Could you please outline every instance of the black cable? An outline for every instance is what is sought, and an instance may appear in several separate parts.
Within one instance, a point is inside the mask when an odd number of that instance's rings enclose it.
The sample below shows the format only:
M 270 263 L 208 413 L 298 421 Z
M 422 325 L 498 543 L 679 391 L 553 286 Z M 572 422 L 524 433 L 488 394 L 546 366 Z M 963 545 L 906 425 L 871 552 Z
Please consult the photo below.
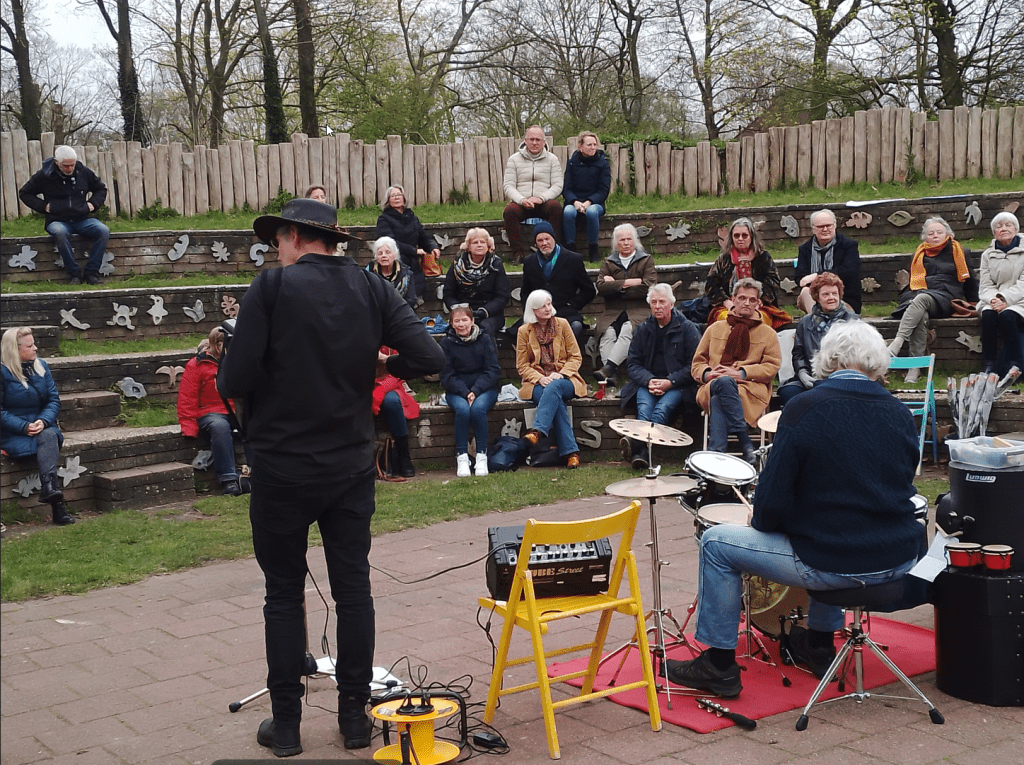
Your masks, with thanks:
M 418 579 L 406 581 L 399 579 L 385 570 L 370 564 L 370 568 L 391 578 L 392 580 L 404 585 L 411 585 L 427 581 L 447 573 L 465 568 L 480 562 L 492 555 L 506 549 L 519 549 L 519 544 L 505 542 L 491 549 L 482 556 L 474 560 L 444 569 L 428 576 Z

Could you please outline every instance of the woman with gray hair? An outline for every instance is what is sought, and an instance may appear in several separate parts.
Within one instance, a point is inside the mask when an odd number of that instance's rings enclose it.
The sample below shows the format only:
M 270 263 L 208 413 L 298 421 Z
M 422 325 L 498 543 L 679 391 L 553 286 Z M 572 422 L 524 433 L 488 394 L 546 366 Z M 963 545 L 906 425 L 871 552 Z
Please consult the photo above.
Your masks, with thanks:
M 602 263 L 596 282 L 598 292 L 604 299 L 604 310 L 598 317 L 596 330 L 602 367 L 593 374 L 599 382 L 616 383 L 619 366 L 626 360 L 634 330 L 649 315 L 646 300 L 649 289 L 658 281 L 653 259 L 643 250 L 636 228 L 626 222 L 615 227 L 612 233 L 613 250 Z
M 929 318 L 947 318 L 954 313 L 954 301 L 963 301 L 965 297 L 965 285 L 971 277 L 970 253 L 955 240 L 953 230 L 943 218 L 936 216 L 926 220 L 922 228 L 921 243 L 916 249 L 910 266 L 909 283 L 900 293 L 898 307 L 890 316 L 901 319 L 895 339 L 889 344 L 890 355 L 896 357 L 906 345 L 910 356 L 923 356 L 926 351 Z M 921 370 L 913 368 L 907 371 L 905 382 L 912 383 L 918 379 Z
M 583 357 L 567 320 L 556 317 L 550 292 L 535 289 L 528 297 L 524 309 L 524 323 L 518 331 L 516 351 L 516 365 L 523 382 L 519 392 L 520 398 L 537 403 L 533 425 L 524 438 L 535 446 L 543 436 L 554 435 L 560 456 L 566 458 L 567 467 L 573 469 L 580 465 L 579 451 L 567 409 L 567 402 L 578 396 L 587 395 L 587 385 L 579 373 Z
M 978 306 L 981 316 L 982 353 L 985 372 L 998 371 L 1002 376 L 1014 365 L 1024 371 L 1024 350 L 1020 334 L 1024 328 L 1024 244 L 1021 239 L 1018 219 L 1011 212 L 1001 212 L 992 218 L 991 227 L 994 237 L 991 245 L 982 253 L 979 274 L 979 299 Z M 998 346 L 1001 338 L 1004 348 L 1004 364 L 998 364 Z
M 382 212 L 377 221 L 375 235 L 378 238 L 387 236 L 393 238 L 398 244 L 398 254 L 404 265 L 412 272 L 417 296 L 425 295 L 425 276 L 441 276 L 443 272 L 438 262 L 440 250 L 434 238 L 428 234 L 411 208 L 407 206 L 407 200 L 402 186 L 394 185 L 388 188 L 381 206 Z M 417 301 L 422 304 L 422 296 Z
M 761 283 L 761 312 L 764 322 L 776 330 L 792 321 L 791 316 L 779 306 L 780 277 L 769 252 L 765 249 L 755 225 L 749 218 L 742 217 L 732 222 L 723 241 L 720 254 L 709 271 L 705 284 L 705 294 L 711 307 L 708 319 L 709 324 L 725 318 L 732 307 L 732 289 L 736 281 L 743 278 L 751 278 Z
M 422 301 L 418 299 L 418 294 L 411 269 L 403 264 L 399 256 L 399 246 L 391 236 L 379 237 L 371 246 L 375 260 L 366 266 L 366 270 L 377 274 L 390 283 L 413 309 Z

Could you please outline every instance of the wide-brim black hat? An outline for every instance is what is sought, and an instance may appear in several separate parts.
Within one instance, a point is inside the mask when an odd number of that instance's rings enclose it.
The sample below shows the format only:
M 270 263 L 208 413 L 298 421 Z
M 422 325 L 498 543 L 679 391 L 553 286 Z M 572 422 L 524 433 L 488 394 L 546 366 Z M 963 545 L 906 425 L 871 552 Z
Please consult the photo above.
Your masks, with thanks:
M 340 241 L 351 241 L 359 238 L 338 226 L 337 221 L 337 210 L 333 206 L 308 198 L 297 198 L 286 203 L 280 215 L 262 215 L 253 221 L 253 230 L 259 239 L 268 245 L 282 225 L 297 223 L 321 231 L 332 234 Z

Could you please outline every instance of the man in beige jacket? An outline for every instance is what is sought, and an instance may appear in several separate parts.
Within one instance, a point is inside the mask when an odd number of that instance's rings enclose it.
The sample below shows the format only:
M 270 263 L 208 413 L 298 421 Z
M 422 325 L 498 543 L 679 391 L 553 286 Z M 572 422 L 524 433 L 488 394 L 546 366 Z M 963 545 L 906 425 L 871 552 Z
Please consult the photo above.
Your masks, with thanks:
M 513 254 L 513 262 L 521 263 L 527 253 L 521 230 L 521 223 L 528 218 L 544 218 L 554 227 L 557 242 L 562 242 L 562 206 L 558 199 L 562 191 L 563 183 L 562 170 L 558 158 L 548 150 L 542 128 L 536 125 L 527 129 L 524 141 L 519 148 L 507 161 L 504 176 L 504 192 L 509 201 L 503 212 L 504 225 Z

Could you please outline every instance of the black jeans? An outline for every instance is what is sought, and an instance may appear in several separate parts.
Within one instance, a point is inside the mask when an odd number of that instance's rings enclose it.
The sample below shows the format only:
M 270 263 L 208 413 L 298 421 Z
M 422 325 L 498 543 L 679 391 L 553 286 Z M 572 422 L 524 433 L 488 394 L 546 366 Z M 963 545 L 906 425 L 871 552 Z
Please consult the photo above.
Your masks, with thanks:
M 372 468 L 359 475 L 327 478 L 320 481 L 288 484 L 261 481 L 258 462 L 253 472 L 250 514 L 256 558 L 265 575 L 266 591 L 264 611 L 268 677 L 274 721 L 279 725 L 297 724 L 301 720 L 302 681 L 305 651 L 305 628 L 303 608 L 308 529 L 316 521 L 322 537 L 331 593 L 337 609 L 337 661 L 336 676 L 340 697 L 354 696 L 362 700 L 369 699 L 375 636 L 375 616 L 370 587 L 368 555 L 371 547 L 370 520 L 374 511 L 374 472 Z

